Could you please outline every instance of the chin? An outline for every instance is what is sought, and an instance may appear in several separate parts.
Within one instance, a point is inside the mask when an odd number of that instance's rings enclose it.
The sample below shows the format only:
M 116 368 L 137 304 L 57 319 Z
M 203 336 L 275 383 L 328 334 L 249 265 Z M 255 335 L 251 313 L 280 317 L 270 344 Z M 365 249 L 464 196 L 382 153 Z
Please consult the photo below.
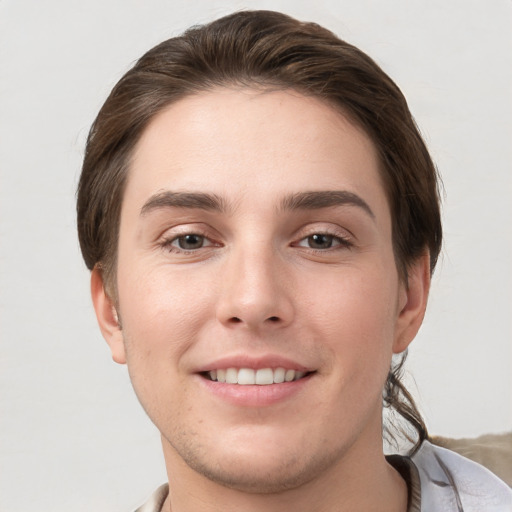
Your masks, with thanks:
M 236 464 L 226 464 L 216 465 L 194 461 L 186 461 L 194 470 L 214 482 L 223 486 L 247 493 L 258 494 L 272 494 L 282 492 L 302 486 L 311 480 L 318 474 L 317 461 L 312 464 L 292 463 L 284 464 L 275 462 L 271 460 L 265 464 L 255 465 L 250 459 Z
M 247 493 L 258 494 L 274 494 L 300 487 L 313 480 L 333 465 L 339 456 L 332 448 L 322 451 L 304 448 L 304 444 L 289 450 L 278 449 L 274 446 L 261 449 L 262 444 L 252 453 L 248 449 L 238 453 L 232 446 L 218 447 L 214 450 L 208 450 L 195 446 L 186 445 L 174 447 L 177 453 L 188 466 L 197 473 L 222 486 Z

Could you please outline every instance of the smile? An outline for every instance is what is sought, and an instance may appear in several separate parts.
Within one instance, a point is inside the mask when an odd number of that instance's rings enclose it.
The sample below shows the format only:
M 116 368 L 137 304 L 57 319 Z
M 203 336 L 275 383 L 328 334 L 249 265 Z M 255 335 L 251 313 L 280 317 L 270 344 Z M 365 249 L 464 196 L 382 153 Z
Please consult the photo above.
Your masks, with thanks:
M 221 383 L 244 385 L 258 385 L 263 386 L 295 381 L 302 379 L 308 373 L 292 369 L 286 369 L 281 367 L 277 368 L 261 368 L 256 370 L 249 368 L 233 368 L 212 370 L 205 373 L 206 377 L 213 381 Z

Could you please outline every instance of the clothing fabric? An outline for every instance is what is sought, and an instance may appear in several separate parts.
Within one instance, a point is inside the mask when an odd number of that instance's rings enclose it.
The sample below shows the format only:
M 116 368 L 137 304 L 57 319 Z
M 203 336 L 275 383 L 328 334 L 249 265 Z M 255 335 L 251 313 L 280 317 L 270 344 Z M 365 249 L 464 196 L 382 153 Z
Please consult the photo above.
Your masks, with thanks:
M 407 512 L 512 512 L 512 489 L 486 468 L 452 451 L 433 445 L 426 440 L 412 457 L 397 455 L 388 456 L 387 460 L 401 475 L 408 485 L 408 505 Z M 168 485 L 164 484 L 157 489 L 146 503 L 134 512 L 162 512 L 162 506 L 168 494 Z
M 486 468 L 452 451 L 424 442 L 418 451 L 411 459 L 418 470 L 421 487 L 421 511 L 466 512 L 512 512 L 512 490 L 501 480 Z
M 438 436 L 434 436 L 430 438 L 434 445 L 449 449 L 486 467 L 512 488 L 512 431 L 496 434 L 484 434 L 474 438 L 451 438 Z
M 169 491 L 168 484 L 164 484 L 159 487 L 153 493 L 145 504 L 135 510 L 135 512 L 162 512 L 162 508 Z

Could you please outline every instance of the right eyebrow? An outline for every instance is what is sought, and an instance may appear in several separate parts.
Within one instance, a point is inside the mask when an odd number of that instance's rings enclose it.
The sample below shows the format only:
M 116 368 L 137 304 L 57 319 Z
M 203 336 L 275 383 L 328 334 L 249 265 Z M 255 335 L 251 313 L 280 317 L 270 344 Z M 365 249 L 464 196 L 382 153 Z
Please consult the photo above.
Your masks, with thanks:
M 145 202 L 141 209 L 140 215 L 144 216 L 155 210 L 167 208 L 179 208 L 198 209 L 219 212 L 226 212 L 228 208 L 224 200 L 215 194 L 188 192 L 179 192 L 165 191 L 153 195 Z
M 358 195 L 352 192 L 345 190 L 329 190 L 325 191 L 321 191 L 301 192 L 285 197 L 280 207 L 285 210 L 311 210 L 348 205 L 355 206 L 361 209 L 374 220 L 376 216 L 366 201 L 365 201 Z

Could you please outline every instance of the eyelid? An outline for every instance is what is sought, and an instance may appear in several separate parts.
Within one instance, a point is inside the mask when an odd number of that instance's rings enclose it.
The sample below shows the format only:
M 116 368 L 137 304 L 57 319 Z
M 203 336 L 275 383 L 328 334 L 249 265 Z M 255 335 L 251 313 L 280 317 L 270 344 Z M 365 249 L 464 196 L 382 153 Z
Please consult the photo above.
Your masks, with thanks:
M 315 223 L 309 223 L 306 225 L 299 228 L 296 232 L 294 239 L 298 241 L 313 235 L 318 234 L 327 235 L 349 241 L 355 241 L 356 238 L 351 231 L 338 225 L 328 224 L 320 222 Z
M 340 226 L 340 224 L 318 221 L 308 223 L 300 227 L 296 232 L 291 247 L 295 247 L 308 252 L 308 253 L 321 254 L 325 255 L 334 253 L 337 251 L 351 249 L 356 245 L 356 239 L 350 230 Z M 323 248 L 313 247 L 309 247 L 308 239 L 315 235 L 322 235 L 334 238 L 333 243 L 330 247 Z
M 182 248 L 174 246 L 174 243 L 185 237 L 193 235 L 202 238 L 205 243 L 206 244 L 203 244 L 201 248 L 208 247 L 215 245 L 209 238 L 199 233 L 195 232 L 194 233 L 190 232 L 192 233 L 187 233 L 178 235 L 170 238 L 168 240 L 169 245 L 173 247 L 175 247 L 180 250 L 187 250 Z
M 190 223 L 192 224 L 182 224 L 166 229 L 162 235 L 160 235 L 157 241 L 157 245 L 167 251 L 177 253 L 191 253 L 217 246 L 218 247 L 222 245 L 216 241 L 215 235 L 212 235 L 211 230 L 207 229 L 199 224 Z M 197 249 L 183 249 L 173 244 L 179 239 L 188 235 L 196 235 L 201 237 L 209 243 Z
M 304 247 L 313 250 L 319 250 L 324 251 L 335 248 L 340 246 L 345 247 L 352 245 L 350 241 L 347 238 L 333 235 L 328 233 L 316 233 L 302 238 L 297 242 L 294 245 L 298 247 Z M 338 243 L 330 247 L 325 249 L 320 249 L 306 246 L 307 241 L 315 234 L 332 237 L 333 241 L 337 241 Z
M 174 225 L 169 225 L 162 229 L 160 233 L 157 238 L 158 241 L 165 239 L 177 238 L 181 236 L 185 236 L 189 234 L 194 234 L 203 236 L 207 238 L 215 238 L 215 231 L 212 237 L 212 228 L 206 226 L 202 223 L 197 222 L 191 222 L 187 223 L 185 222 Z

